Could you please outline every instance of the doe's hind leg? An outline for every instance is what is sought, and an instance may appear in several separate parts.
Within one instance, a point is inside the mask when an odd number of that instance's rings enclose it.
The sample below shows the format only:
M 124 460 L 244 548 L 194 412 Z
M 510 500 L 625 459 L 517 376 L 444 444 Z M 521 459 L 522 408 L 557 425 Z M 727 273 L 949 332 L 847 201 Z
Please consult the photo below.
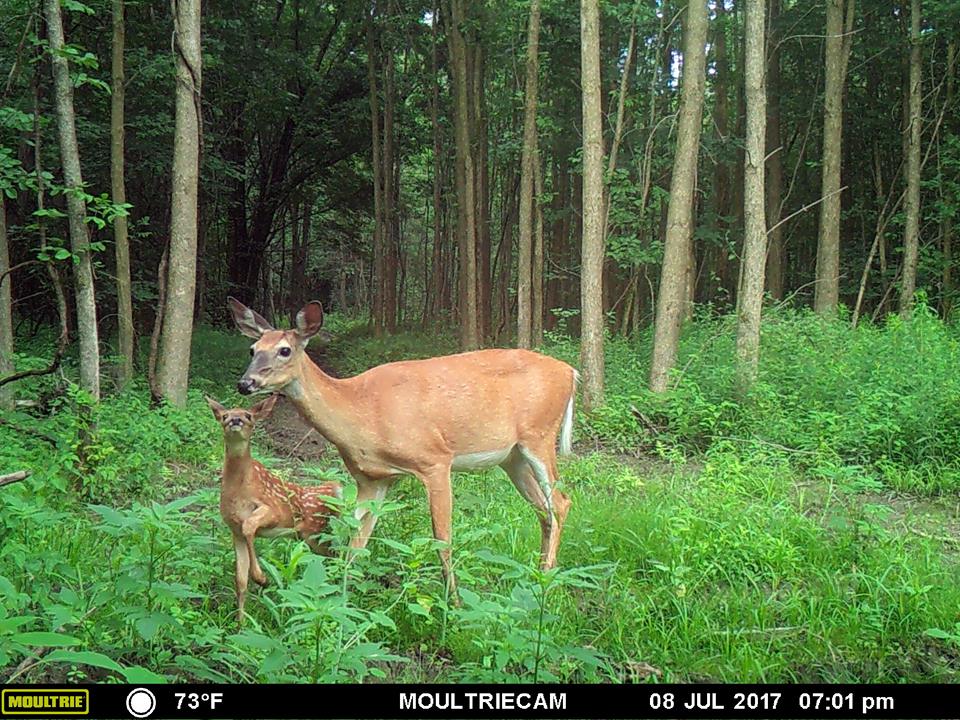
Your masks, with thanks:
M 555 566 L 562 530 L 571 503 L 568 497 L 555 487 L 558 478 L 555 451 L 552 445 L 538 447 L 527 445 L 518 445 L 501 466 L 507 473 L 520 493 L 534 508 L 537 513 L 541 528 L 541 568 L 546 570 Z

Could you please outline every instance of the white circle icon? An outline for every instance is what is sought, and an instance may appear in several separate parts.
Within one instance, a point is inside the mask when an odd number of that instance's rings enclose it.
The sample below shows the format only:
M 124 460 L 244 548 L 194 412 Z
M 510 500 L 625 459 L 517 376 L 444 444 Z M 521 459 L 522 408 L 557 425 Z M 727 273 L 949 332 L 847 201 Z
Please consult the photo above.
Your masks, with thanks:
M 146 688 L 140 687 L 133 690 L 129 693 L 126 699 L 126 709 L 134 718 L 145 718 L 152 714 L 156 708 L 156 699 L 153 693 Z

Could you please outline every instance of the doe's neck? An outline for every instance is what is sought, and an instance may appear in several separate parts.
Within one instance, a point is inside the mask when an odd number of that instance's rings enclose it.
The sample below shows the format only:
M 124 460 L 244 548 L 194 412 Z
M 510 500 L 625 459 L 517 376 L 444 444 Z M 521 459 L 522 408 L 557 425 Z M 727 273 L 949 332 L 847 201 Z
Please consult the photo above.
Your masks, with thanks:
M 284 395 L 290 399 L 304 418 L 325 437 L 337 446 L 347 442 L 357 432 L 356 409 L 357 398 L 350 397 L 345 393 L 344 382 L 328 375 L 305 354 L 301 359 L 300 371 L 294 379 L 283 388 Z

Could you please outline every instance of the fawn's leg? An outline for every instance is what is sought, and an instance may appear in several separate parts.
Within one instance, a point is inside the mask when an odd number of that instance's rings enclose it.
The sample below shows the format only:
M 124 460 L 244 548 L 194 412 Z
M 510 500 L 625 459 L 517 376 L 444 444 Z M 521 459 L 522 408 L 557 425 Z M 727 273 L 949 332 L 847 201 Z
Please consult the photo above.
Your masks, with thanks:
M 247 549 L 245 541 L 242 535 L 233 533 L 233 540 L 236 559 L 235 588 L 238 607 L 238 621 L 242 623 L 244 618 L 244 611 L 245 597 L 248 581 L 250 564 L 249 559 L 249 553 Z
M 264 526 L 270 525 L 274 518 L 273 510 L 266 506 L 260 506 L 248 517 L 243 521 L 242 530 L 248 553 L 252 579 L 262 586 L 267 585 L 268 580 L 259 565 L 254 548 L 254 539 L 259 529 Z

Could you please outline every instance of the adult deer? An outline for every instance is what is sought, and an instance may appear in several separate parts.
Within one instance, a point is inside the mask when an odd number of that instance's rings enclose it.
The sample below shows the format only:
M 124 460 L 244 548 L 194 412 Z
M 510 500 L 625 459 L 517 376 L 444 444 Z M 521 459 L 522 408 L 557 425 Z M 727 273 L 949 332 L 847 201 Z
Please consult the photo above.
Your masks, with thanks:
M 435 538 L 444 543 L 439 556 L 450 596 L 455 596 L 456 586 L 450 558 L 452 498 L 451 471 L 484 469 L 498 465 L 505 470 L 522 496 L 537 510 L 541 526 L 541 567 L 554 567 L 563 525 L 571 500 L 555 487 L 558 479 L 555 444 L 559 430 L 561 452 L 570 453 L 576 371 L 564 362 L 526 350 L 491 349 L 421 360 L 382 364 L 352 378 L 334 379 L 322 371 L 305 352 L 309 339 L 320 331 L 324 317 L 320 302 L 308 302 L 296 315 L 296 328 L 287 331 L 274 329 L 263 317 L 233 298 L 227 299 L 239 331 L 256 340 L 251 349 L 252 359 L 237 386 L 240 393 L 279 392 L 289 398 L 308 422 L 335 445 L 358 487 L 356 516 L 361 526 L 350 544 L 361 549 L 368 542 L 376 520 L 365 501 L 381 500 L 398 476 L 415 475 L 426 487 Z

